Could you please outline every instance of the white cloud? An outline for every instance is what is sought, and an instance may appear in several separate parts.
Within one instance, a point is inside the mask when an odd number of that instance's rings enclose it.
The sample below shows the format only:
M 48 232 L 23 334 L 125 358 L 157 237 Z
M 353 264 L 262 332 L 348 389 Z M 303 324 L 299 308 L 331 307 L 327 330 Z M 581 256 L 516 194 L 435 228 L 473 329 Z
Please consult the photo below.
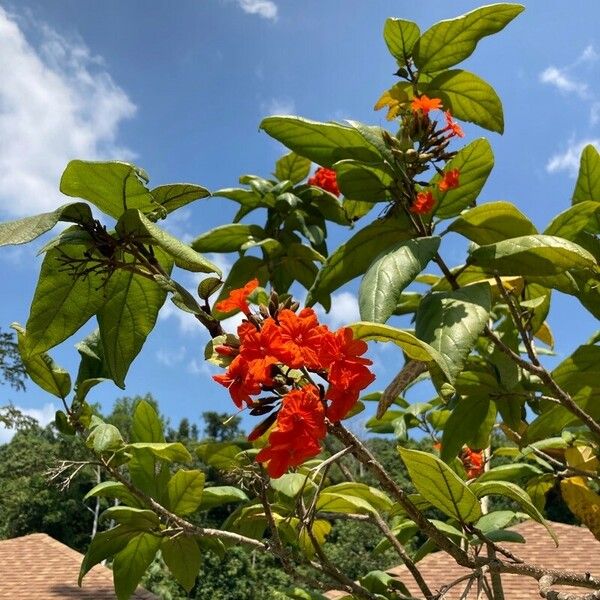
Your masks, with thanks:
M 567 93 L 574 92 L 582 98 L 589 98 L 589 92 L 588 85 L 577 81 L 569 76 L 566 69 L 560 69 L 551 65 L 540 74 L 540 82 L 553 85 L 563 92 Z
M 181 345 L 178 349 L 174 350 L 168 350 L 161 348 L 156 353 L 156 357 L 157 361 L 165 366 L 170 367 L 174 366 L 181 363 L 184 359 L 186 354 L 186 347 Z
M 238 5 L 242 8 L 243 11 L 249 14 L 255 14 L 266 19 L 276 21 L 278 16 L 278 6 L 272 0 L 237 0 Z
M 591 43 L 584 49 L 582 53 L 577 60 L 577 62 L 587 62 L 592 63 L 597 61 L 600 57 L 600 56 Z
M 590 144 L 600 149 L 600 139 L 591 139 L 577 140 L 571 139 L 568 144 L 566 149 L 562 152 L 554 154 L 549 160 L 546 165 L 546 172 L 553 173 L 561 171 L 566 171 L 570 176 L 575 177 L 578 173 L 580 161 L 580 157 L 584 147 Z
M 15 408 L 25 415 L 32 417 L 37 420 L 38 424 L 43 427 L 54 421 L 55 415 L 57 408 L 53 403 L 47 403 L 41 408 L 24 408 L 16 405 Z M 6 428 L 0 425 L 0 444 L 7 443 L 10 441 L 15 433 L 15 430 Z
M 17 19 L 0 7 L 0 54 L 3 58 L 0 73 L 0 212 L 18 216 L 52 209 L 66 201 L 58 192 L 59 178 L 67 162 L 74 158 L 92 159 L 111 158 L 130 159 L 133 153 L 116 142 L 121 121 L 133 117 L 136 108 L 123 89 L 116 84 L 106 70 L 101 58 L 94 57 L 82 42 L 67 40 L 44 24 L 32 23 L 33 33 L 37 48 L 27 39 Z
M 600 102 L 595 102 L 591 105 L 590 110 L 590 121 L 591 125 L 595 125 L 599 123 L 600 121 Z
M 295 103 L 293 99 L 287 98 L 271 98 L 269 101 L 261 103 L 261 108 L 262 112 L 268 115 L 287 115 L 295 113 Z
M 317 312 L 321 321 L 325 323 L 333 330 L 360 320 L 358 301 L 355 295 L 349 292 L 341 292 L 332 295 L 331 302 L 331 308 L 329 313 L 325 314 L 322 308 L 317 307 Z

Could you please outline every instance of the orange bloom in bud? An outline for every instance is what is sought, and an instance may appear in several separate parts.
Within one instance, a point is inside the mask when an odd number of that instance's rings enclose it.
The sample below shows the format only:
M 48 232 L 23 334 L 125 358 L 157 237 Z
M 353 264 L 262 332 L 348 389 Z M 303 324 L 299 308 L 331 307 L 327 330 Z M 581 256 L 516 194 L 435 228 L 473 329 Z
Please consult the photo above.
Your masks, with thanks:
M 458 169 L 453 169 L 445 172 L 444 173 L 442 180 L 439 182 L 438 187 L 440 191 L 445 192 L 451 189 L 457 188 L 459 185 L 459 176 L 460 174 Z
M 422 95 L 422 96 L 414 98 L 411 103 L 411 107 L 414 112 L 421 111 L 424 115 L 428 115 L 429 111 L 443 108 L 442 107 L 442 101 L 438 98 L 430 98 L 426 95 Z
M 340 191 L 338 186 L 336 173 L 334 170 L 322 167 L 319 167 L 311 178 L 308 179 L 308 185 L 316 186 L 336 196 L 340 196 Z
M 431 191 L 424 192 L 418 192 L 416 199 L 410 207 L 410 212 L 417 214 L 426 214 L 430 212 L 435 204 L 435 200 Z
M 258 287 L 259 283 L 258 279 L 255 278 L 247 283 L 244 287 L 230 291 L 229 297 L 219 302 L 215 305 L 215 309 L 220 312 L 226 313 L 235 310 L 239 310 L 248 315 L 250 311 L 249 305 L 247 301 L 248 296 Z
M 316 387 L 312 385 L 308 385 L 303 388 L 291 391 L 283 398 L 283 405 L 277 417 L 275 428 L 269 436 L 267 445 L 257 454 L 256 461 L 265 463 L 269 475 L 273 478 L 277 478 L 284 474 L 290 467 L 298 466 L 309 458 L 317 455 L 320 451 L 319 441 L 326 436 L 325 412 Z
M 471 448 L 467 447 L 460 453 L 460 458 L 467 473 L 468 479 L 473 479 L 479 476 L 484 470 L 484 460 L 483 451 L 472 450 Z
M 464 137 L 464 133 L 460 125 L 455 122 L 450 112 L 451 111 L 445 111 L 444 114 L 446 122 L 446 127 L 443 131 L 450 131 L 450 137 L 455 136 Z

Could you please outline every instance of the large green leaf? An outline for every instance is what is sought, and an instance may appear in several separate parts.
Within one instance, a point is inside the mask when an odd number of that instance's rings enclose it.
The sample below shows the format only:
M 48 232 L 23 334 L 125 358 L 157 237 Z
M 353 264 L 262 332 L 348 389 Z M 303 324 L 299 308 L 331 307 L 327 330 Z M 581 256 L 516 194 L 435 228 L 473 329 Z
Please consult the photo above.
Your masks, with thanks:
M 420 32 L 418 25 L 411 21 L 395 18 L 388 18 L 385 22 L 383 33 L 383 37 L 390 52 L 401 66 L 407 63 L 415 44 L 419 38 Z
M 377 162 L 381 160 L 381 156 L 373 146 L 364 139 L 357 130 L 349 126 L 333 122 L 325 123 L 292 116 L 272 116 L 264 119 L 260 124 L 260 128 L 295 152 L 322 166 L 331 167 L 334 163 L 344 159 L 354 159 L 367 162 Z
M 437 72 L 459 63 L 471 55 L 479 41 L 484 37 L 496 33 L 501 30 L 525 8 L 521 5 L 500 3 L 482 7 L 456 18 L 442 21 L 434 25 L 421 36 L 414 50 L 414 58 L 416 66 L 422 71 L 430 73 Z
M 186 515 L 195 511 L 200 504 L 202 498 L 205 479 L 205 474 L 197 470 L 182 470 L 176 472 L 169 481 L 167 488 L 167 493 L 169 501 L 168 505 L 171 511 L 178 515 Z
M 189 452 L 182 443 L 178 442 L 164 443 L 142 442 L 135 442 L 127 445 L 126 449 L 148 451 L 158 458 L 165 461 L 171 462 L 171 461 L 187 463 L 191 461 L 191 456 Z
M 179 535 L 175 537 L 163 539 L 161 546 L 162 557 L 170 571 L 175 578 L 184 588 L 189 593 L 193 586 L 198 575 L 201 565 L 201 556 L 199 547 L 194 538 L 184 535 Z
M 499 201 L 484 204 L 470 209 L 464 212 L 448 227 L 449 231 L 457 232 L 480 245 L 490 244 L 514 237 L 536 234 L 537 230 L 531 221 L 510 202 Z
M 399 448 L 400 455 L 406 466 L 412 482 L 419 493 L 434 506 L 447 515 L 461 522 L 472 523 L 482 516 L 481 509 L 477 498 L 473 492 L 457 474 L 438 458 L 425 452 L 403 448 Z
M 192 272 L 217 273 L 220 277 L 221 273 L 219 268 L 189 246 L 160 228 L 138 210 L 130 209 L 123 214 L 117 225 L 117 232 L 124 237 L 130 234 L 135 235 L 137 239 L 143 242 L 159 246 L 162 250 L 172 258 L 177 266 Z
M 158 528 L 160 521 L 158 516 L 152 510 L 120 505 L 118 506 L 112 506 L 106 509 L 102 514 L 101 518 L 107 521 L 114 521 L 118 523 L 127 525 L 141 529 L 153 529 Z
M 81 586 L 83 578 L 87 572 L 100 562 L 115 555 L 127 545 L 129 541 L 137 535 L 139 531 L 131 527 L 123 525 L 118 525 L 111 529 L 97 533 L 92 540 L 85 555 L 80 568 L 78 583 Z
M 145 185 L 147 177 L 143 171 L 131 164 L 116 161 L 100 162 L 74 160 L 69 162 L 61 178 L 60 185 L 60 191 L 69 196 L 82 198 L 92 203 L 103 212 L 118 219 L 125 210 L 134 208 L 148 213 L 157 207 L 153 197 Z
M 355 160 L 342 160 L 333 165 L 337 175 L 338 186 L 346 199 L 353 200 L 371 202 L 379 202 L 389 200 L 390 196 L 389 188 L 393 182 L 393 178 L 386 170 L 379 166 L 366 164 Z
M 535 476 L 542 474 L 542 470 L 534 465 L 527 463 L 511 463 L 494 467 L 480 475 L 477 481 L 480 483 L 485 481 L 504 480 L 512 481 L 526 478 L 529 479 Z
M 465 70 L 455 69 L 457 70 L 444 71 L 435 77 L 424 87 L 424 91 L 430 96 L 442 99 L 444 108 L 450 110 L 453 116 L 464 121 L 471 122 L 494 132 L 503 133 L 504 127 L 503 109 L 500 99 L 492 86 L 476 75 Z
M 310 291 L 306 302 L 308 306 L 317 302 L 321 302 L 342 285 L 365 272 L 375 257 L 394 244 L 404 239 L 408 239 L 412 234 L 412 226 L 404 215 L 387 219 L 379 219 L 364 228 L 339 247 L 335 252 L 330 255 L 321 269 L 313 286 Z
M 267 237 L 265 231 L 258 225 L 235 223 L 214 228 L 196 238 L 192 243 L 192 248 L 200 252 L 232 252 L 240 250 L 241 247 L 249 243 L 263 240 Z
M 558 547 L 558 541 L 555 534 L 541 514 L 533 504 L 527 492 L 515 484 L 507 481 L 486 481 L 482 483 L 474 482 L 469 486 L 479 499 L 489 495 L 499 495 L 510 498 L 519 504 L 523 511 L 527 513 L 530 517 L 545 527 Z
M 140 533 L 128 542 L 127 546 L 116 555 L 112 567 L 115 590 L 118 600 L 128 600 L 135 590 L 147 568 L 154 558 L 161 544 L 162 538 L 148 533 Z
M 199 185 L 186 183 L 177 183 L 173 184 L 168 184 L 159 186 L 151 190 L 151 195 L 158 204 L 169 213 L 194 201 L 200 199 L 210 196 L 210 192 L 205 188 Z
M 143 399 L 136 404 L 133 414 L 132 423 L 131 441 L 136 442 L 156 442 L 160 443 L 165 441 L 163 430 L 163 426 L 154 407 L 147 401 Z
M 64 400 L 70 392 L 71 388 L 71 379 L 69 373 L 63 369 L 59 367 L 47 353 L 43 353 L 32 355 L 28 352 L 27 345 L 27 338 L 25 329 L 15 322 L 10 326 L 17 332 L 18 340 L 18 349 L 28 376 L 39 386 L 46 391 Z
M 591 254 L 576 244 L 560 237 L 544 235 L 529 235 L 501 241 L 497 243 L 483 246 L 472 251 L 468 259 L 468 263 L 481 266 L 492 273 L 496 271 L 502 275 L 538 276 L 550 276 L 559 275 L 569 270 L 587 269 L 594 270 L 598 268 L 596 261 Z
M 47 252 L 42 265 L 38 282 L 34 295 L 26 327 L 28 340 L 27 347 L 29 355 L 39 354 L 62 342 L 86 323 L 106 302 L 106 291 L 100 278 L 91 273 L 84 277 L 74 277 L 70 271 L 66 270 L 63 260 L 65 256 L 81 261 L 85 259 L 85 249 L 80 246 L 69 245 L 55 248 Z
M 364 322 L 358 322 L 349 326 L 353 332 L 354 338 L 368 341 L 371 340 L 385 342 L 392 342 L 401 347 L 405 354 L 412 359 L 428 363 L 435 363 L 444 373 L 449 379 L 450 375 L 450 368 L 446 362 L 445 358 L 434 348 L 425 342 L 408 332 L 389 326 L 376 323 Z
M 124 388 L 126 375 L 132 362 L 139 353 L 148 335 L 155 325 L 159 311 L 165 301 L 167 292 L 153 281 L 131 271 L 119 270 L 111 278 L 106 289 L 106 301 L 97 313 L 97 317 L 104 354 L 105 363 L 113 380 L 119 387 Z M 170 273 L 172 264 L 169 257 L 161 256 L 163 269 Z
M 302 181 L 308 176 L 310 169 L 311 161 L 293 152 L 290 152 L 279 159 L 276 163 L 275 175 L 279 181 L 289 180 L 292 184 L 296 184 Z
M 198 510 L 208 510 L 217 506 L 221 506 L 227 504 L 247 501 L 248 497 L 244 491 L 232 486 L 213 486 L 204 488 L 200 505 Z M 280 481 L 281 478 L 272 482 L 272 483 Z
M 555 217 L 549 224 L 543 234 L 557 236 L 576 242 L 579 235 L 583 230 L 595 233 L 600 232 L 600 201 L 584 200 L 572 206 Z
M 472 285 L 452 292 L 435 292 L 424 296 L 416 314 L 415 333 L 418 338 L 426 342 L 443 356 L 449 369 L 452 382 L 462 370 L 465 360 L 475 345 L 487 322 L 491 305 L 491 293 L 488 283 Z
M 475 202 L 494 166 L 494 158 L 490 144 L 484 137 L 475 140 L 464 147 L 453 157 L 446 166 L 446 171 L 457 169 L 460 174 L 460 185 L 445 192 L 439 191 L 438 184 L 442 177 L 438 174 L 432 179 L 430 188 L 433 192 L 436 203 L 434 211 L 435 216 L 442 219 L 453 217 L 457 215 L 464 209 L 470 206 Z
M 479 398 L 466 398 L 459 400 L 444 425 L 440 456 L 447 463 L 453 460 L 460 452 L 464 444 L 468 444 L 474 433 L 479 431 L 486 423 L 490 410 L 490 401 L 486 396 Z M 488 436 L 494 421 L 486 428 Z M 484 445 L 475 447 L 487 447 L 489 443 L 489 438 Z
M 105 497 L 117 499 L 122 502 L 130 506 L 140 507 L 140 502 L 138 499 L 123 483 L 115 481 L 104 481 L 95 486 L 84 496 L 84 500 L 93 497 Z
M 33 216 L 10 222 L 0 223 L 0 246 L 9 245 L 15 245 L 27 243 L 35 239 L 53 228 L 59 221 L 75 223 L 83 223 L 92 221 L 93 217 L 89 205 L 84 203 L 79 202 L 63 205 L 54 211 Z
M 113 452 L 122 448 L 124 441 L 117 427 L 111 424 L 99 422 L 93 428 L 86 441 L 86 444 L 99 454 L 106 452 Z
M 584 149 L 581 156 L 580 167 L 575 189 L 573 193 L 572 203 L 575 204 L 586 201 L 600 202 L 600 155 L 597 149 L 592 145 L 587 145 Z
M 383 253 L 371 264 L 362 280 L 359 291 L 359 305 L 361 319 L 384 324 L 395 311 L 403 291 L 426 266 L 436 253 L 439 247 L 440 237 L 426 237 L 403 241 Z
M 322 493 L 331 494 L 341 494 L 358 498 L 365 500 L 378 511 L 388 512 L 393 508 L 393 503 L 387 495 L 378 489 L 362 483 L 352 482 L 345 482 L 329 486 L 322 489 Z

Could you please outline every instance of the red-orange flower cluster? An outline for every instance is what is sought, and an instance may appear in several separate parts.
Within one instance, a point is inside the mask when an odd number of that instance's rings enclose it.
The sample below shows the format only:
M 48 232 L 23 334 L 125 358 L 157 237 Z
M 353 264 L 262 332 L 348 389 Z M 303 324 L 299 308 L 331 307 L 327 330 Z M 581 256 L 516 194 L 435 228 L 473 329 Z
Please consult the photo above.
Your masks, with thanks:
M 308 179 L 308 184 L 318 187 L 336 196 L 340 196 L 340 191 L 338 186 L 336 173 L 334 170 L 322 167 L 319 167 L 311 178 Z
M 272 477 L 279 477 L 290 467 L 296 466 L 319 453 L 321 440 L 326 434 L 325 417 L 332 421 L 337 421 L 345 417 L 358 400 L 360 392 L 375 379 L 368 367 L 372 362 L 362 356 L 367 351 L 367 343 L 354 339 L 352 329 L 342 328 L 334 332 L 319 322 L 313 309 L 305 308 L 297 313 L 288 308 L 281 307 L 269 314 L 265 309 L 257 314 L 244 313 L 249 317 L 238 328 L 239 345 L 219 345 L 214 348 L 220 355 L 234 357 L 225 373 L 212 378 L 228 389 L 234 402 L 240 409 L 246 405 L 253 414 L 273 413 L 250 434 L 249 439 L 256 439 L 274 425 L 268 438 L 268 444 L 257 456 L 258 461 L 267 463 L 267 470 Z M 309 372 L 321 377 L 329 386 L 316 386 L 311 380 Z M 290 376 L 290 369 L 303 371 L 304 375 Z M 253 398 L 267 391 L 268 397 Z
M 435 204 L 435 200 L 431 191 L 418 192 L 416 198 L 410 207 L 410 212 L 417 214 L 426 214 L 430 212 Z
M 460 173 L 458 169 L 451 169 L 451 170 L 444 172 L 443 176 L 441 180 L 438 185 L 439 191 L 445 192 L 451 189 L 457 188 L 459 185 L 459 179 Z
M 411 103 L 411 107 L 414 112 L 422 111 L 423 115 L 427 115 L 431 110 L 442 109 L 442 101 L 438 98 L 430 98 L 425 95 L 418 97 L 414 97 Z
M 464 137 L 464 133 L 460 125 L 455 122 L 450 112 L 451 111 L 445 111 L 444 114 L 446 122 L 446 128 L 442 131 L 448 131 L 450 132 L 448 137 L 458 136 L 459 137 Z
M 484 470 L 484 465 L 485 461 L 483 451 L 479 450 L 474 450 L 466 446 L 461 453 L 460 458 L 467 473 L 467 478 L 472 479 L 477 478 Z

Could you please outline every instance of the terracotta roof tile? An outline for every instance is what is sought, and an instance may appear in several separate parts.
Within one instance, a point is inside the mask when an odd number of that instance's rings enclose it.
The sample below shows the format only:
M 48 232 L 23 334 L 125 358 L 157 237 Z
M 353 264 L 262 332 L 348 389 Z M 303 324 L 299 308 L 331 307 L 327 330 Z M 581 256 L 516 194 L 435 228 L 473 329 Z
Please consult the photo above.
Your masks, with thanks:
M 527 521 L 510 528 L 521 534 L 526 540 L 526 544 L 512 543 L 502 543 L 502 545 L 527 562 L 548 568 L 568 570 L 600 576 L 600 544 L 586 528 L 558 523 L 550 523 L 559 540 L 558 549 L 543 526 L 533 521 Z M 467 569 L 459 566 L 445 553 L 438 552 L 429 555 L 416 564 L 432 591 L 440 590 L 442 586 L 468 573 Z M 537 583 L 533 578 L 507 574 L 502 576 L 503 586 L 506 600 L 522 600 L 540 598 Z M 388 569 L 388 573 L 401 579 L 415 597 L 423 597 L 404 565 Z M 451 590 L 444 596 L 444 600 L 458 600 L 463 592 L 466 584 L 462 583 Z M 582 593 L 582 589 L 563 586 L 554 586 L 558 590 Z M 465 600 L 475 600 L 477 594 L 475 585 Z M 326 595 L 331 599 L 342 597 L 339 592 L 331 592 Z
M 76 584 L 83 555 L 43 533 L 37 533 L 17 538 L 0 541 L 0 600 L 49 600 L 54 599 L 117 600 L 113 589 L 112 570 L 98 564 L 87 574 L 81 588 Z M 135 600 L 157 600 L 157 596 L 139 587 L 131 598 Z

